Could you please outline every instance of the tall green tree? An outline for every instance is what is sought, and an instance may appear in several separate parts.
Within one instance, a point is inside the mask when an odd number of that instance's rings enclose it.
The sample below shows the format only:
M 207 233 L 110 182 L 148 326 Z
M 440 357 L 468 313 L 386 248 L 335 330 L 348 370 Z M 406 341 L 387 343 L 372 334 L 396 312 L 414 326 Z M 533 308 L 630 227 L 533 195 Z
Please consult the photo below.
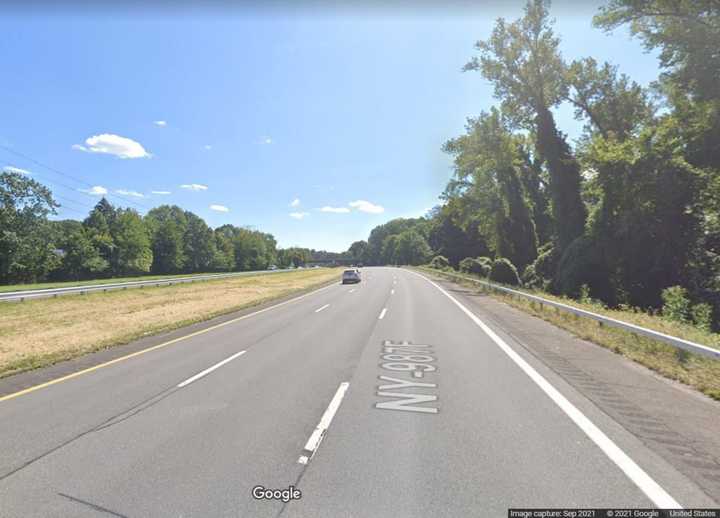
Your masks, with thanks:
M 234 258 L 235 268 L 240 271 L 261 270 L 265 269 L 271 264 L 278 262 L 278 254 L 274 237 L 270 234 L 247 228 L 242 228 L 231 225 L 224 225 L 215 230 L 221 233 L 232 242 L 234 249 Z M 303 264 L 309 259 L 309 253 L 300 257 L 296 255 L 291 259 L 301 259 Z M 289 259 L 285 255 L 282 259 Z
M 214 254 L 211 265 L 213 270 L 218 271 L 231 271 L 235 269 L 234 246 L 233 248 L 232 240 L 222 233 L 223 232 L 213 231 L 213 236 L 215 243 L 214 250 Z
M 397 235 L 394 256 L 396 264 L 411 265 L 418 265 L 426 263 L 430 259 L 432 252 L 424 237 L 416 230 L 407 230 Z
M 600 65 L 592 57 L 572 61 L 566 75 L 569 87 L 567 99 L 575 108 L 575 118 L 586 120 L 585 135 L 586 139 L 597 133 L 604 138 L 613 137 L 617 140 L 622 141 L 635 134 L 652 120 L 655 108 L 646 89 L 630 79 L 627 75 L 618 73 L 618 68 L 608 63 Z
M 368 241 L 368 245 L 367 256 L 369 264 L 378 265 L 389 263 L 393 265 L 393 261 L 388 260 L 390 256 L 385 252 L 385 241 L 388 236 L 399 234 L 406 230 L 413 229 L 417 231 L 426 239 L 429 231 L 429 222 L 423 218 L 396 218 L 374 228 L 371 232 Z
M 186 223 L 185 230 L 183 237 L 183 254 L 185 258 L 184 268 L 190 272 L 206 272 L 211 269 L 216 255 L 216 240 L 213 231 L 205 222 L 202 218 L 189 211 L 185 211 L 185 219 Z
M 83 223 L 86 232 L 100 256 L 109 266 L 113 264 L 116 251 L 114 242 L 111 231 L 111 225 L 115 224 L 116 214 L 115 208 L 103 197 L 95 206 Z M 107 272 L 110 273 L 110 268 Z
M 118 275 L 149 273 L 153 260 L 153 255 L 151 247 L 150 234 L 141 217 L 134 209 L 120 209 L 115 212 L 115 217 L 111 227 L 111 233 L 114 245 L 114 252 L 111 265 L 114 273 Z
M 347 252 L 347 253 L 354 261 L 359 262 L 367 262 L 368 242 L 363 240 L 359 240 L 352 243 Z
M 454 155 L 455 173 L 458 180 L 467 186 L 461 195 L 477 200 L 477 212 L 482 215 L 481 224 L 492 248 L 498 256 L 509 258 L 518 268 L 523 268 L 537 258 L 537 238 L 528 199 L 520 178 L 520 167 L 522 159 L 518 152 L 519 143 L 506 126 L 498 110 L 493 109 L 488 113 L 484 113 L 476 119 L 468 120 L 467 134 L 445 143 L 444 150 Z
M 430 221 L 430 228 L 428 236 L 428 243 L 435 254 L 445 256 L 452 266 L 457 268 L 461 260 L 468 257 L 486 256 L 490 254 L 486 239 L 480 232 L 480 226 L 477 220 L 477 214 L 467 214 L 464 210 L 464 200 L 458 197 L 448 197 L 443 205 L 432 209 Z
M 547 165 L 550 178 L 549 186 L 557 246 L 562 250 L 583 233 L 586 216 L 586 211 L 580 195 L 580 166 L 564 136 L 558 129 L 551 110 L 567 97 L 566 68 L 559 51 L 559 39 L 554 35 L 548 13 L 548 2 L 544 0 L 530 0 L 526 6 L 524 16 L 511 24 L 499 18 L 488 41 L 478 41 L 475 46 L 480 53 L 479 57 L 474 57 L 465 65 L 464 70 L 479 70 L 494 86 L 495 96 L 502 101 L 503 112 L 509 116 L 515 125 L 529 129 L 535 136 L 538 152 Z
M 303 266 L 312 259 L 310 249 L 298 247 L 291 247 L 284 249 L 279 249 L 277 256 L 278 266 L 283 268 Z
M 514 137 L 516 142 L 518 159 L 516 165 L 520 179 L 526 194 L 533 220 L 539 245 L 544 245 L 552 240 L 553 224 L 550 208 L 549 183 L 547 170 L 543 166 L 543 161 L 535 149 L 535 143 L 531 137 L 516 134 Z
M 699 236 L 700 224 L 698 214 L 691 210 L 697 187 L 696 170 L 682 157 L 682 150 L 678 145 L 681 132 L 673 118 L 669 117 L 644 129 L 637 137 L 620 142 L 615 139 L 595 138 L 586 153 L 586 161 L 596 171 L 601 193 L 600 200 L 592 215 L 589 233 L 594 243 L 593 261 L 600 255 L 609 271 L 612 292 L 609 302 L 616 300 L 640 306 L 659 306 L 662 288 L 686 283 L 691 251 Z M 608 288 L 600 286 L 598 292 L 604 295 Z M 596 269 L 586 268 L 589 274 Z M 574 287 L 582 283 L 580 278 Z
M 3 171 L 0 175 L 0 282 L 31 282 L 42 278 L 59 264 L 60 260 L 52 240 L 52 230 L 47 219 L 48 215 L 53 214 L 59 205 L 53 199 L 50 190 L 36 181 L 18 173 Z
M 110 265 L 100 254 L 88 230 L 81 227 L 59 237 L 57 243 L 62 252 L 61 264 L 53 273 L 53 277 L 59 280 L 79 280 L 101 276 L 109 270 Z
M 611 30 L 628 23 L 632 34 L 640 37 L 648 50 L 660 49 L 660 64 L 665 70 L 662 80 L 670 80 L 681 89 L 692 94 L 694 99 L 699 102 L 720 98 L 720 90 L 717 83 L 720 78 L 720 54 L 717 50 L 720 46 L 720 6 L 716 0 L 610 0 L 593 20 L 597 26 Z
M 611 31 L 623 25 L 629 26 L 631 33 L 642 41 L 647 49 L 659 51 L 659 61 L 662 71 L 657 86 L 666 99 L 675 130 L 677 149 L 682 150 L 684 160 L 695 168 L 696 177 L 694 202 L 690 208 L 700 221 L 701 229 L 691 255 L 687 284 L 695 296 L 714 304 L 716 322 L 720 321 L 720 87 L 720 52 L 720 6 L 716 0 L 611 0 L 594 19 L 595 25 Z M 665 124 L 670 123 L 665 116 Z
M 151 269 L 154 273 L 167 274 L 180 273 L 184 270 L 187 259 L 185 252 L 184 239 L 187 227 L 187 221 L 185 213 L 180 207 L 164 205 L 149 211 L 145 217 L 145 221 L 150 232 L 153 258 Z
M 383 264 L 398 265 L 398 236 L 401 234 L 389 234 L 391 235 L 386 235 L 382 242 L 381 253 L 379 260 L 379 264 Z

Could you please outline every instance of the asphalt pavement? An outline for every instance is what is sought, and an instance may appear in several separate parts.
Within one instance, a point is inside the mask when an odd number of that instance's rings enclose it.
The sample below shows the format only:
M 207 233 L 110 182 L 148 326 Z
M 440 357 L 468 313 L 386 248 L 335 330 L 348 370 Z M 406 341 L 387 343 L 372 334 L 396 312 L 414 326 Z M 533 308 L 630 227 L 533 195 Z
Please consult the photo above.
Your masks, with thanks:
M 191 517 L 317 517 L 506 516 L 509 507 L 718 507 L 700 486 L 518 343 L 512 330 L 490 323 L 452 291 L 414 272 L 393 268 L 363 268 L 363 281 L 356 285 L 333 285 L 142 354 L 0 401 L 0 517 Z M 268 494 L 259 488 L 287 490 L 281 499 L 254 498 Z

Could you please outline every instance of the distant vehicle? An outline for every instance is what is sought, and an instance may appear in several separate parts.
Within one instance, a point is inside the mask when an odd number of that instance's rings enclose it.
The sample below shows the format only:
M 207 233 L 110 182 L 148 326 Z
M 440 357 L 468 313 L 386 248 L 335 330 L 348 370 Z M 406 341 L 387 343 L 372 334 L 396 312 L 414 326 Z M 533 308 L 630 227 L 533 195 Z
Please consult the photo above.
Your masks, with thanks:
M 320 266 L 318 265 L 314 265 L 313 268 L 320 268 Z
M 361 279 L 359 271 L 355 269 L 348 269 L 343 272 L 342 277 L 342 284 L 357 283 L 361 282 Z
M 302 266 L 298 266 L 297 269 L 304 269 L 305 267 L 301 265 Z
M 269 265 L 268 270 L 276 270 L 279 268 L 275 265 Z

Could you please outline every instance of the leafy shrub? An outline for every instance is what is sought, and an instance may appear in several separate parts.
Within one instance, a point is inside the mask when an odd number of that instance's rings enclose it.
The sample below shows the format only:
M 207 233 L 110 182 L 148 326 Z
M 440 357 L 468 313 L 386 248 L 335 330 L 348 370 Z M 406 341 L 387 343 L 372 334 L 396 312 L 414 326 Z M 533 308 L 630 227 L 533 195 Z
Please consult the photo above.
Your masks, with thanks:
M 687 290 L 680 286 L 672 286 L 663 290 L 661 295 L 663 300 L 662 315 L 666 318 L 670 320 L 682 323 L 687 323 L 690 319 L 690 302 L 687 295 Z
M 492 267 L 493 262 L 494 262 L 493 258 L 485 256 L 480 256 L 475 259 L 481 263 L 482 263 L 487 270 L 487 274 L 485 274 L 486 276 L 490 274 L 489 273 Z
M 468 257 L 463 259 L 459 262 L 459 269 L 461 272 L 468 273 L 473 273 L 472 270 L 474 266 L 475 259 L 473 258 Z
M 490 280 L 501 283 L 516 286 L 520 285 L 520 281 L 516 267 L 506 258 L 498 258 L 493 263 L 490 273 Z
M 711 305 L 706 303 L 701 303 L 693 306 L 691 312 L 692 320 L 697 327 L 707 332 L 712 332 L 712 317 L 713 309 Z
M 431 268 L 443 270 L 449 268 L 450 264 L 447 258 L 441 255 L 437 255 L 431 260 L 430 265 Z
M 472 258 L 468 257 L 459 262 L 460 271 L 486 277 L 489 275 L 492 265 L 492 261 L 488 258 L 484 257 Z
M 580 291 L 578 300 L 582 303 L 592 303 L 592 300 L 590 296 L 590 290 L 588 284 L 584 284 L 580 286 Z
M 557 269 L 557 255 L 551 243 L 548 243 L 539 249 L 539 254 L 535 261 L 526 267 L 523 273 L 522 278 L 523 284 L 528 287 L 545 291 L 549 290 L 554 276 Z

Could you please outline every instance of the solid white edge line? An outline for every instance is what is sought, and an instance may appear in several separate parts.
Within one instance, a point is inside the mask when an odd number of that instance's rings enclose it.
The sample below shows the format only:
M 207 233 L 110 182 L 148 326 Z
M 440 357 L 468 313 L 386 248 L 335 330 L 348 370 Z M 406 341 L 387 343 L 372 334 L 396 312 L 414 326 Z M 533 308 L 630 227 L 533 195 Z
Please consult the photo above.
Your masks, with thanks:
M 340 405 L 349 386 L 349 382 L 342 382 L 339 386 L 336 392 L 317 426 L 306 443 L 304 449 L 309 452 L 315 453 L 332 421 Z M 307 464 L 308 458 L 305 456 L 301 456 L 298 460 L 299 463 Z
M 315 310 L 315 313 L 321 312 L 322 311 L 330 306 L 330 304 L 325 304 L 325 305 Z
M 628 477 L 658 508 L 667 509 L 679 509 L 683 507 L 588 418 L 541 375 L 488 326 L 462 304 L 440 286 L 421 274 L 408 270 L 410 272 L 426 280 L 448 298 L 492 339 L 494 343 L 530 377 L 548 397 L 562 409 L 565 413 Z
M 383 319 L 387 311 L 387 308 L 383 308 L 378 318 L 379 319 Z
M 195 381 L 201 378 L 220 367 L 240 356 L 247 352 L 243 350 L 231 356 L 208 368 L 186 380 L 177 385 L 177 388 L 181 388 L 186 386 Z

